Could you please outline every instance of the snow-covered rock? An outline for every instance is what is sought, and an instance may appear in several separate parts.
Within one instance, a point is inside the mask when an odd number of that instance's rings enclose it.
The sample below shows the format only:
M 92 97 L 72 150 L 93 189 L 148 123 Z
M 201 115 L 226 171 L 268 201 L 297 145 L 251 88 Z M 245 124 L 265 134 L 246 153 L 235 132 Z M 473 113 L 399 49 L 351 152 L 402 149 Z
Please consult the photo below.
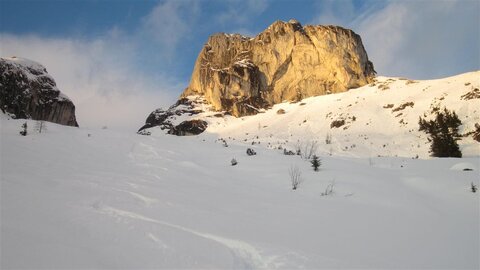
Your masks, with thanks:
M 8 113 L 14 118 L 18 118 L 40 120 L 44 120 L 64 125 L 74 126 L 78 126 L 75 115 L 75 107 L 72 101 L 58 89 L 54 80 L 47 72 L 45 67 L 38 63 L 27 59 L 15 57 L 9 58 L 0 58 L 0 108 L 4 113 Z
M 150 132 L 143 130 L 158 126 L 161 130 L 166 130 L 168 134 L 183 136 L 186 135 L 197 135 L 203 132 L 207 127 L 207 122 L 202 120 L 192 119 L 196 115 L 210 109 L 203 98 L 196 96 L 191 96 L 187 98 L 183 98 L 179 100 L 167 110 L 161 108 L 157 109 L 150 114 L 146 120 L 146 123 L 138 131 L 139 134 L 147 134 Z M 190 119 L 183 119 L 186 117 Z

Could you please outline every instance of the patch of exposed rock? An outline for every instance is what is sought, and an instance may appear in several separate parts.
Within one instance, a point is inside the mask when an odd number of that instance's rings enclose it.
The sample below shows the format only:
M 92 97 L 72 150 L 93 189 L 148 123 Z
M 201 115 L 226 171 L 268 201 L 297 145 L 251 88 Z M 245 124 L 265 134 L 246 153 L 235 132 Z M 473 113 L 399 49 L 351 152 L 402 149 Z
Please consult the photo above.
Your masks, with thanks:
M 173 126 L 168 132 L 168 134 L 176 135 L 178 136 L 182 136 L 197 135 L 205 131 L 207 127 L 207 122 L 206 122 L 202 120 L 194 119 L 195 120 L 190 120 L 181 122 L 178 126 Z
M 272 24 L 264 31 L 253 38 L 249 38 L 236 34 L 232 35 L 220 33 L 210 37 L 198 56 L 189 85 L 182 94 L 182 98 L 192 95 L 199 95 L 204 96 L 207 102 L 212 105 L 214 110 L 228 112 L 235 116 L 241 116 L 255 114 L 261 108 L 268 108 L 285 100 L 295 101 L 308 97 L 346 91 L 351 88 L 359 87 L 372 82 L 375 75 L 373 65 L 369 60 L 359 35 L 348 29 L 336 26 L 303 26 L 297 21 L 291 20 L 288 22 L 278 21 Z
M 164 130 L 169 134 L 180 136 L 193 135 L 198 135 L 207 129 L 207 122 L 203 121 L 204 120 L 191 119 L 192 116 L 203 112 L 201 108 L 205 101 L 203 98 L 197 97 L 180 98 L 176 103 L 166 110 L 160 108 L 154 111 L 147 117 L 145 125 L 140 128 L 138 132 L 140 134 L 144 134 L 143 130 L 157 126 Z M 182 121 L 181 120 L 186 117 L 190 119 Z M 177 124 L 180 120 L 182 123 Z
M 10 114 L 13 118 L 22 119 L 44 120 L 64 125 L 73 126 L 78 126 L 75 115 L 75 107 L 72 101 L 58 89 L 54 80 L 42 65 L 26 59 L 14 57 L 10 58 L 0 58 L 0 108 L 2 112 Z

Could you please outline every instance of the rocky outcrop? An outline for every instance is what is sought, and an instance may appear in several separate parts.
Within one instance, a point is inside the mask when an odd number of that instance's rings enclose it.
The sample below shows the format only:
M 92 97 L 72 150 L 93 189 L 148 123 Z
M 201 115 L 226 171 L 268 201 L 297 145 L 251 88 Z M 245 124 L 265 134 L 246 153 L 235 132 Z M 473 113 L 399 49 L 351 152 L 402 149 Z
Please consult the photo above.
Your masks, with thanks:
M 5 113 L 9 113 L 13 118 L 22 119 L 44 120 L 64 125 L 73 126 L 78 126 L 75 115 L 75 107 L 71 100 L 58 89 L 54 80 L 47 72 L 43 66 L 35 62 L 21 58 L 14 57 L 10 58 L 0 58 L 0 109 Z
M 193 119 L 182 121 L 180 124 L 181 118 L 186 116 L 190 118 L 195 115 L 203 112 L 202 107 L 205 103 L 204 99 L 200 97 L 180 98 L 176 103 L 166 110 L 160 108 L 155 110 L 147 117 L 145 125 L 141 127 L 138 131 L 139 134 L 146 134 L 145 129 L 157 126 L 164 130 L 169 134 L 180 136 L 191 135 L 197 135 L 203 132 L 207 127 L 207 122 L 200 120 Z
M 369 60 L 360 37 L 351 30 L 336 26 L 303 26 L 294 19 L 288 22 L 278 21 L 269 26 L 266 30 L 253 38 L 249 38 L 236 34 L 232 35 L 220 33 L 210 37 L 197 58 L 189 86 L 184 91 L 181 97 L 196 95 L 204 96 L 207 102 L 217 111 L 226 111 L 235 116 L 255 114 L 259 108 L 266 108 L 283 101 L 295 101 L 308 97 L 346 91 L 351 88 L 359 87 L 371 82 L 375 74 L 373 65 Z
M 178 136 L 182 136 L 197 135 L 205 131 L 207 127 L 207 122 L 206 122 L 202 120 L 194 119 L 196 120 L 190 120 L 181 122 L 179 125 L 173 127 L 169 130 L 168 134 L 176 135 Z

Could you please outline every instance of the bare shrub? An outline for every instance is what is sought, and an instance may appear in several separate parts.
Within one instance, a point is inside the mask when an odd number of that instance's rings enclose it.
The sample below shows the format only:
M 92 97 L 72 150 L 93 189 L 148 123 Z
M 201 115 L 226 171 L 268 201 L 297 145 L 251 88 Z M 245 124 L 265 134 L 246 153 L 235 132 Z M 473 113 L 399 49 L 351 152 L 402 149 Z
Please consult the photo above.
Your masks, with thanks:
M 325 140 L 325 144 L 331 144 L 332 142 L 332 137 L 330 133 L 327 133 L 326 136 Z
M 293 191 L 294 189 L 295 191 L 298 187 L 303 181 L 301 177 L 301 173 L 300 169 L 296 166 L 291 166 L 289 172 L 290 179 Z
M 334 189 L 335 183 L 335 179 L 333 179 L 331 183 L 328 185 L 327 186 L 324 192 L 321 193 L 321 196 L 327 196 L 332 194 Z
M 303 153 L 302 157 L 305 159 L 311 159 L 312 156 L 316 154 L 318 147 L 318 143 L 315 139 L 314 141 L 310 141 L 305 144 L 302 153 Z
M 295 148 L 296 154 L 301 156 L 304 159 L 311 159 L 312 156 L 316 154 L 318 147 L 318 142 L 315 140 L 311 140 L 313 141 L 306 141 L 308 142 L 301 141 L 297 141 Z
M 36 121 L 35 126 L 35 130 L 39 133 L 41 133 L 47 130 L 47 127 L 45 121 L 41 120 L 37 120 L 39 121 Z

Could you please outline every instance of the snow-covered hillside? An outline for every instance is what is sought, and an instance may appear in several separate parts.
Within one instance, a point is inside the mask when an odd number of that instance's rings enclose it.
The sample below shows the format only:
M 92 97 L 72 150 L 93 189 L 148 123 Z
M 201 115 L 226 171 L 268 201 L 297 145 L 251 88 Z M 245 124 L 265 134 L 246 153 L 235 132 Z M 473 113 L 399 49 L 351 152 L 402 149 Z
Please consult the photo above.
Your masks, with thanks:
M 271 109 L 257 115 L 238 118 L 230 116 L 218 117 L 218 112 L 210 112 L 207 106 L 200 106 L 206 113 L 187 115 L 169 117 L 174 125 L 189 119 L 200 119 L 210 123 L 206 133 L 213 133 L 224 139 L 229 143 L 233 141 L 251 144 L 259 143 L 265 147 L 295 150 L 300 145 L 306 145 L 317 140 L 319 153 L 326 155 L 358 157 L 368 157 L 389 156 L 429 158 L 429 144 L 426 133 L 418 131 L 419 117 L 431 119 L 435 108 L 452 110 L 456 112 L 463 124 L 460 128 L 461 135 L 475 130 L 475 124 L 480 124 L 480 71 L 437 80 L 414 81 L 402 78 L 377 77 L 374 83 L 363 87 L 338 94 L 308 98 L 296 103 L 287 103 L 277 104 Z M 471 157 L 480 156 L 480 144 L 469 135 L 458 142 L 464 156 Z M 153 133 L 165 133 L 157 128 L 148 129 Z M 332 143 L 324 143 L 328 137 Z
M 155 129 L 151 136 L 67 127 L 48 123 L 47 130 L 39 134 L 32 129 L 36 123 L 28 120 L 29 136 L 18 135 L 23 120 L 12 120 L 1 114 L 0 223 L 0 269 L 90 269 L 94 268 L 153 269 L 309 269 L 332 268 L 479 269 L 479 193 L 471 193 L 471 184 L 479 185 L 479 158 L 473 143 L 462 142 L 462 149 L 467 157 L 460 159 L 411 159 L 410 148 L 400 149 L 416 136 L 416 119 L 430 104 L 421 105 L 417 95 L 428 95 L 423 91 L 403 93 L 402 89 L 381 91 L 376 87 L 367 87 L 339 95 L 304 100 L 305 104 L 282 104 L 263 114 L 242 119 L 211 118 L 218 122 L 199 136 L 180 137 L 162 134 Z M 323 140 L 328 130 L 332 135 L 333 156 L 322 154 L 320 172 L 314 172 L 309 163 L 298 156 L 288 156 L 267 147 L 269 141 L 273 147 L 292 136 L 299 138 L 303 134 Z M 453 102 L 466 91 L 440 95 L 445 89 L 430 97 L 449 101 L 462 118 L 478 119 L 476 99 L 468 106 Z M 289 168 L 298 166 L 303 181 L 295 192 L 291 187 Z M 392 103 L 395 108 L 409 101 L 415 102 L 414 108 L 406 107 L 400 117 L 382 106 Z M 341 117 L 342 111 L 349 129 L 329 129 L 330 121 Z M 341 148 L 358 140 L 365 141 L 346 151 Z M 366 120 L 365 108 L 379 112 Z M 252 134 L 258 135 L 261 144 L 251 145 Z M 246 147 L 252 147 L 258 155 L 246 156 Z M 228 140 L 228 148 L 218 141 L 219 134 Z M 383 152 L 378 152 L 381 141 L 389 144 Z M 391 153 L 408 157 L 376 157 Z M 388 85 L 405 85 L 407 81 L 397 80 Z M 371 132 L 371 127 L 382 128 L 378 135 Z M 395 125 L 402 119 L 407 122 L 406 127 Z M 275 114 L 281 107 L 287 112 L 282 115 Z M 334 193 L 321 196 L 330 187 Z M 474 85 L 474 74 L 466 74 Z M 420 82 L 415 85 L 420 89 L 427 86 Z M 426 156 L 426 146 L 421 144 L 420 148 Z M 366 141 L 361 137 L 366 131 L 369 135 Z M 324 116 L 338 106 L 329 118 Z M 239 162 L 231 167 L 232 157 Z

